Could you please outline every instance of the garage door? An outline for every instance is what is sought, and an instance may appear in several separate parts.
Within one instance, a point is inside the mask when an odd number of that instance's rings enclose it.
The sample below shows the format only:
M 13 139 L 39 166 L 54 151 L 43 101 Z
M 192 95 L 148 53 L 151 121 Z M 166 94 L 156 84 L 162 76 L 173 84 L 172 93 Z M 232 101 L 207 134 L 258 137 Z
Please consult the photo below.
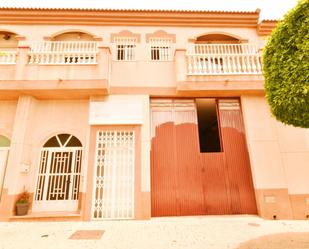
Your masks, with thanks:
M 216 214 L 256 214 L 256 204 L 246 143 L 240 107 L 238 99 L 226 100 L 214 100 L 215 106 L 215 115 L 218 119 L 215 124 L 208 127 L 210 131 L 205 136 L 201 135 L 203 131 L 202 125 L 210 121 L 207 116 L 208 108 L 199 110 L 204 119 L 197 115 L 197 100 L 157 100 L 153 99 L 151 103 L 152 135 L 151 160 L 151 192 L 152 216 L 170 216 Z M 218 133 L 218 141 L 211 148 L 209 140 L 216 140 L 212 133 Z M 213 101 L 207 99 L 206 103 Z M 207 146 L 210 148 L 208 152 Z

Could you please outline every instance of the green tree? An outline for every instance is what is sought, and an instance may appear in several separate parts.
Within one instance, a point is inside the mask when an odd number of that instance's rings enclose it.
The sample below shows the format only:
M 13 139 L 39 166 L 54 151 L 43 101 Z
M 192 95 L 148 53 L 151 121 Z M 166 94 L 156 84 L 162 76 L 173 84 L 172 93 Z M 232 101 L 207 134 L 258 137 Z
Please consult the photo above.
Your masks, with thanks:
M 280 121 L 284 123 L 299 127 L 309 128 L 309 0 L 300 0 L 295 8 L 294 8 L 287 13 L 274 30 L 264 50 L 263 57 L 263 70 L 265 78 L 265 85 L 266 97 L 271 108 L 272 114 Z

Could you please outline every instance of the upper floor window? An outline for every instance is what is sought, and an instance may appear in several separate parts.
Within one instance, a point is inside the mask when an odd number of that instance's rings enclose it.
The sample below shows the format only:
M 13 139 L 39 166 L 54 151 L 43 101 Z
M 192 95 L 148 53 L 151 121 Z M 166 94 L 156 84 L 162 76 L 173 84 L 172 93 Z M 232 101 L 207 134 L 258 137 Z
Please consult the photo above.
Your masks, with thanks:
M 153 61 L 170 61 L 172 58 L 172 41 L 171 39 L 161 38 L 151 38 L 149 39 L 150 47 L 150 59 Z
M 115 48 L 116 60 L 121 61 L 131 61 L 135 60 L 136 56 L 136 47 L 137 39 L 134 37 L 116 37 L 114 38 Z

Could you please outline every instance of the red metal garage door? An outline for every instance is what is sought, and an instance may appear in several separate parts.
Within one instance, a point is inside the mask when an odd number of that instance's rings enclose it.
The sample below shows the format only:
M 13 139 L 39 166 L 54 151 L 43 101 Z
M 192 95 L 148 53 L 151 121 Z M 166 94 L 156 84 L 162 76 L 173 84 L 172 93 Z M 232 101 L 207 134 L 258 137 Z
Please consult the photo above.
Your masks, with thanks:
M 253 214 L 257 213 L 249 161 L 240 109 L 238 100 L 219 100 L 219 119 L 223 152 L 200 153 L 196 108 L 194 100 L 152 100 L 152 141 L 151 158 L 152 216 L 194 215 L 209 214 Z

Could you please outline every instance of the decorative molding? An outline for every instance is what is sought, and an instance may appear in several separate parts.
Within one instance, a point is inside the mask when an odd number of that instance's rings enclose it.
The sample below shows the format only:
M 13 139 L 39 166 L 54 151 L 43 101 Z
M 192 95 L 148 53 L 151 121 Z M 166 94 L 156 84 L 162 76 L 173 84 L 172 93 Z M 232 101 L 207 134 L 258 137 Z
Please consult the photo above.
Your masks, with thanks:
M 94 36 L 93 39 L 95 41 L 103 41 L 103 38 L 98 36 Z
M 51 41 L 52 39 L 52 37 L 50 36 L 44 36 L 43 39 L 45 41 Z
M 123 30 L 118 33 L 112 33 L 111 35 L 110 42 L 113 43 L 115 38 L 136 38 L 136 43 L 140 43 L 141 39 L 141 35 L 136 33 L 132 33 L 131 31 L 127 30 Z
M 26 37 L 24 36 L 17 35 L 15 36 L 16 40 L 21 41 L 25 41 L 26 39 Z
M 149 40 L 152 38 L 162 38 L 169 39 L 174 43 L 176 43 L 176 34 L 169 34 L 163 30 L 159 30 L 152 33 L 147 33 L 146 36 L 146 42 L 149 43 Z

